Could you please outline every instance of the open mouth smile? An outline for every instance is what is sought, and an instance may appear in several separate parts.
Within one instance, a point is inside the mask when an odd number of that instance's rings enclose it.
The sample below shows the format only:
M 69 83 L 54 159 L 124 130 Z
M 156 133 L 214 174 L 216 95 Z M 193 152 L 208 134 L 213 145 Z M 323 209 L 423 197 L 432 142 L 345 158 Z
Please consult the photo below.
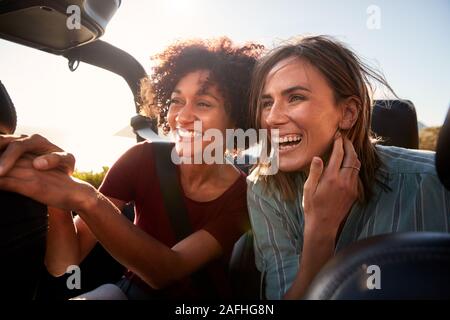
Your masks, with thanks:
M 300 144 L 302 140 L 302 135 L 298 134 L 290 134 L 282 136 L 281 136 L 277 138 L 275 137 L 273 138 L 273 142 L 278 143 L 278 148 L 280 152 L 283 151 L 288 151 L 297 148 Z
M 202 138 L 202 133 L 197 131 L 186 129 L 181 128 L 177 128 L 176 133 L 177 138 L 180 140 L 187 140 L 198 139 Z

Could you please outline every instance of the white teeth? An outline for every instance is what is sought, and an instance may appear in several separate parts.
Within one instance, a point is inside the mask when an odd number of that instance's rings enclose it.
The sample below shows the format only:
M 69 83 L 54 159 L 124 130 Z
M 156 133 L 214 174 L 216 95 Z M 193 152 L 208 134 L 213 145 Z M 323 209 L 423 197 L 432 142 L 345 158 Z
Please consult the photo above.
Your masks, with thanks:
M 275 137 L 273 138 L 274 142 L 280 143 L 293 142 L 297 141 L 301 141 L 302 138 L 301 135 L 289 135 L 291 136 L 286 136 L 275 138 Z
M 177 132 L 180 137 L 185 138 L 197 138 L 202 136 L 203 135 L 199 132 L 188 130 L 180 128 L 178 128 Z

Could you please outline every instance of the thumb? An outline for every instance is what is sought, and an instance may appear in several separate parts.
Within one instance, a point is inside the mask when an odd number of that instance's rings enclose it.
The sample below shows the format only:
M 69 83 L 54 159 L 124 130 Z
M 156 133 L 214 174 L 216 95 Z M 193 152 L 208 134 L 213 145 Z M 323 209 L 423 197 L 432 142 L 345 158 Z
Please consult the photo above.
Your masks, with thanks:
M 74 169 L 75 163 L 75 159 L 72 154 L 64 152 L 54 152 L 48 154 L 37 157 L 33 160 L 33 165 L 36 169 L 41 170 L 49 170 L 59 168 L 68 174 L 72 174 Z
M 323 161 L 318 157 L 314 157 L 311 163 L 310 168 L 309 174 L 304 186 L 304 193 L 306 197 L 312 196 L 315 192 L 317 188 L 320 179 L 323 171 Z

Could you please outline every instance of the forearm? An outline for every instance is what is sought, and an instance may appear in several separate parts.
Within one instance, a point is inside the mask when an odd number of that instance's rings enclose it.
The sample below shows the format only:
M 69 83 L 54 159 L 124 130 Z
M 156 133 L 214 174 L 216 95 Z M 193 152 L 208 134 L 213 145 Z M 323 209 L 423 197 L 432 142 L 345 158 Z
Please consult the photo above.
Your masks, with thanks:
M 84 203 L 82 208 L 78 211 L 79 215 L 88 226 L 97 239 L 103 246 L 116 260 L 136 274 L 153 288 L 158 289 L 183 276 L 183 266 L 177 254 L 170 248 L 155 239 L 133 224 L 121 214 L 119 210 L 106 197 L 95 191 L 91 191 L 89 196 L 90 200 Z
M 49 227 L 47 235 L 47 245 L 45 259 L 45 264 L 49 273 L 55 276 L 60 276 L 64 274 L 69 265 L 78 265 L 80 262 L 80 252 L 78 238 L 71 214 L 69 212 L 54 208 L 49 207 Z
M 335 238 L 334 233 L 326 234 L 319 231 L 314 231 L 306 227 L 305 229 L 303 247 L 302 253 L 299 264 L 300 264 L 299 270 L 293 283 L 289 290 L 285 294 L 284 299 L 301 299 L 305 293 L 314 278 L 324 265 L 334 254 Z

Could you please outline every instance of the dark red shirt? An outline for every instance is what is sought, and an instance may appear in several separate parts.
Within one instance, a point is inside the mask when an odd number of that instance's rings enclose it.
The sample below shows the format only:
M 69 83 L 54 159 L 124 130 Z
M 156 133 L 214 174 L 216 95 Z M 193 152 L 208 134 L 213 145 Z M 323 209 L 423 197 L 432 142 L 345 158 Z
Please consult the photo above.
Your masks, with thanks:
M 165 210 L 158 179 L 156 174 L 152 144 L 148 142 L 143 142 L 134 146 L 123 155 L 111 168 L 106 176 L 100 189 L 104 195 L 127 202 L 135 201 L 135 224 L 154 238 L 170 247 L 176 245 L 176 239 Z M 250 227 L 247 210 L 245 173 L 242 174 L 235 183 L 226 190 L 221 196 L 214 200 L 205 202 L 200 202 L 190 199 L 183 195 L 184 202 L 193 231 L 204 230 L 211 234 L 221 245 L 224 253 L 221 258 L 208 264 L 207 269 L 208 277 L 213 283 L 219 297 L 225 298 L 230 296 L 230 287 L 228 279 L 228 264 L 234 244 L 245 231 Z M 164 289 L 164 295 L 170 298 L 202 298 L 202 294 L 193 284 L 189 277 L 173 284 L 169 287 Z M 125 275 L 141 286 L 146 286 L 144 282 L 129 271 Z

